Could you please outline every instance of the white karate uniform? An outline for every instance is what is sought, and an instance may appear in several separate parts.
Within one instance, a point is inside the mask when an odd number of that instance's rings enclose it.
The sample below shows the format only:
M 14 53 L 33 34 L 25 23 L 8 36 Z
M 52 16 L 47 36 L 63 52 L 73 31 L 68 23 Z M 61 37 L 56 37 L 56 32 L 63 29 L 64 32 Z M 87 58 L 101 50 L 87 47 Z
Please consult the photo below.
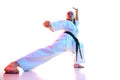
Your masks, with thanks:
M 51 46 L 48 46 L 44 48 L 39 49 L 29 54 L 28 55 L 21 58 L 17 60 L 18 63 L 24 71 L 28 71 L 46 62 L 50 59 L 56 56 L 61 53 L 66 51 L 67 50 L 72 51 L 70 52 L 76 53 L 76 47 L 75 43 L 76 44 L 74 40 L 69 34 L 63 33 Z M 63 29 L 66 31 L 70 31 L 71 32 L 77 37 L 78 31 L 77 25 L 80 23 L 77 21 L 76 22 L 76 26 L 73 24 L 74 23 L 68 20 L 62 20 L 60 21 L 59 21 L 51 23 L 51 24 L 53 31 L 55 31 Z M 79 64 L 83 62 L 84 62 L 84 57 L 83 53 L 84 55 L 83 48 L 83 44 L 80 43 L 81 50 L 83 59 L 82 60 L 78 54 L 78 56 L 77 61 L 74 62 Z

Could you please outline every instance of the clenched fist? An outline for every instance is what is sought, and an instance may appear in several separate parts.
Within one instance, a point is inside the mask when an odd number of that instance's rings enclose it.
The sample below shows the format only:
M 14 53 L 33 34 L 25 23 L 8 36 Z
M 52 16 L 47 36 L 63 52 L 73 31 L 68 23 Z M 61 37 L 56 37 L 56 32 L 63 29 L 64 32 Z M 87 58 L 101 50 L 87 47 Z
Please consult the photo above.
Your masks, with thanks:
M 48 28 L 50 25 L 50 21 L 45 21 L 43 24 L 44 26 Z

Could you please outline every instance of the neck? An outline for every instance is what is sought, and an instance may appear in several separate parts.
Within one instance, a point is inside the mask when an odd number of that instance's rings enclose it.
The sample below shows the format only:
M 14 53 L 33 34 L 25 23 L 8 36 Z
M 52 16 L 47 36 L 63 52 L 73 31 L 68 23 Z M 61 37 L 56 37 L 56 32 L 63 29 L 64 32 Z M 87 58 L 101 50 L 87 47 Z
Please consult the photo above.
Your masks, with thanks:
M 72 21 L 75 25 L 75 20 L 73 19 L 66 19 L 70 21 Z
M 72 19 L 68 19 L 66 20 L 73 21 Z

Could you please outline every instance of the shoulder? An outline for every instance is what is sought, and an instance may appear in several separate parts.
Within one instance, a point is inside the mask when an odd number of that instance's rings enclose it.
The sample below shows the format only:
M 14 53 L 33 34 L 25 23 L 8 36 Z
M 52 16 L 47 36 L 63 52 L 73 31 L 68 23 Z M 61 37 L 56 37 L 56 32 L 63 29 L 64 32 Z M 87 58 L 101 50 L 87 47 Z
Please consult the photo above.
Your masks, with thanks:
M 60 21 L 55 21 L 50 24 L 63 24 L 68 22 L 68 20 L 58 20 Z

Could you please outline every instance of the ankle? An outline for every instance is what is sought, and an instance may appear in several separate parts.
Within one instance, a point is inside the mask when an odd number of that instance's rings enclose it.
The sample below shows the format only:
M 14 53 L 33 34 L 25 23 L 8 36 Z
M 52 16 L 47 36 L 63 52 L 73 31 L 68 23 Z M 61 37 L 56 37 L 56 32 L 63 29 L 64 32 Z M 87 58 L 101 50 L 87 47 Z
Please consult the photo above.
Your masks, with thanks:
M 12 64 L 16 67 L 20 66 L 19 65 L 16 61 L 11 63 Z

